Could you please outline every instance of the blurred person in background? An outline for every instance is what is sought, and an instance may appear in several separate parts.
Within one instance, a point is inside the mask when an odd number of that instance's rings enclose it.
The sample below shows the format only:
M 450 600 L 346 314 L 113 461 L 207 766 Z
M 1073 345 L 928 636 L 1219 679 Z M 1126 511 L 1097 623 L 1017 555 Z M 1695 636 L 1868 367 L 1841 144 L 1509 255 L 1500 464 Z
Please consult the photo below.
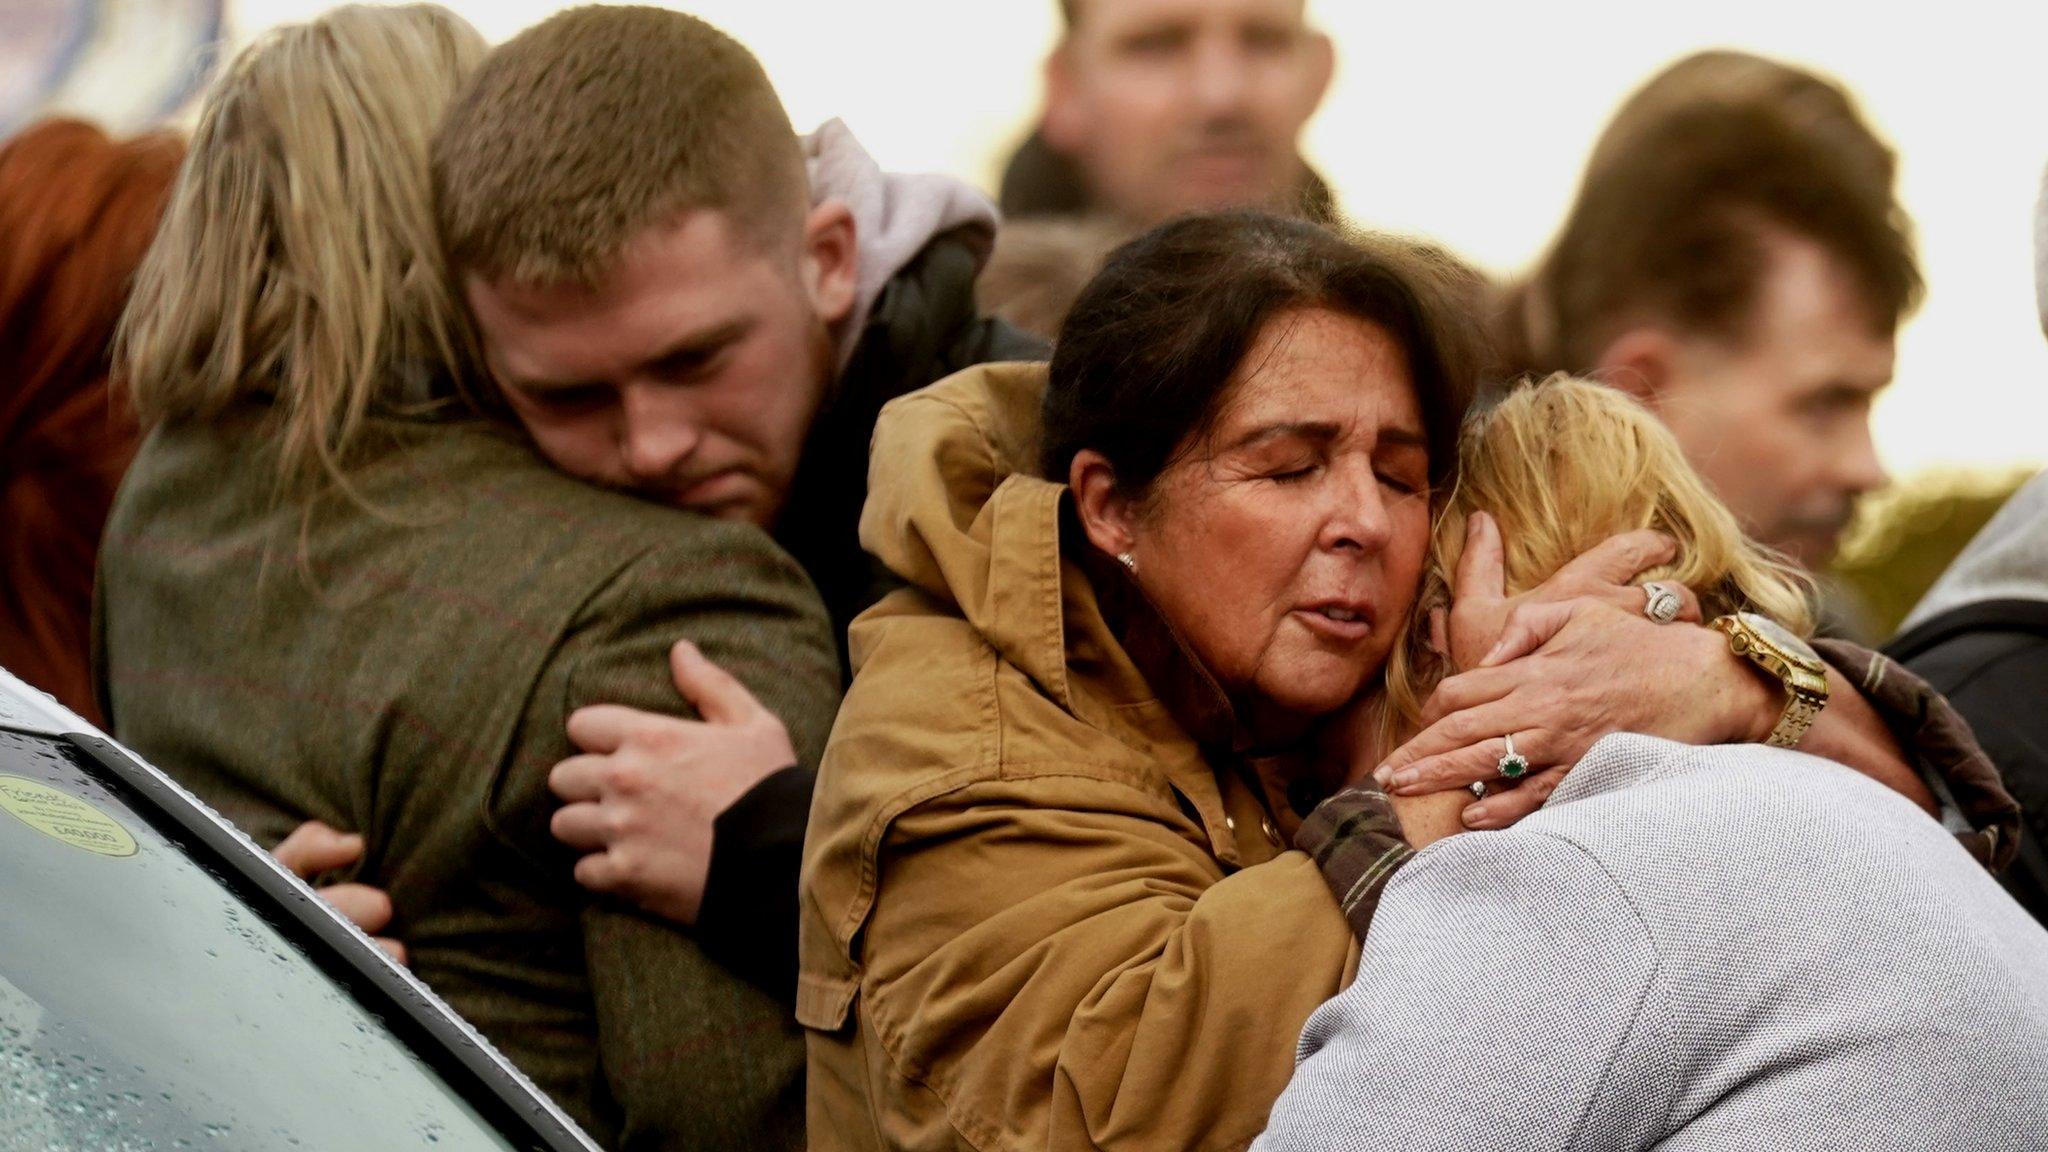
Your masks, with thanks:
M 1052 216 L 1006 221 L 976 286 L 978 300 L 988 313 L 1049 342 L 1054 339 L 1070 307 L 1101 266 L 1110 251 L 1133 236 L 1129 228 L 1109 218 Z
M 494 393 L 545 458 L 568 474 L 655 503 L 770 531 L 817 585 L 841 644 L 849 621 L 897 582 L 857 540 L 875 421 L 884 403 L 982 360 L 1043 358 L 1045 344 L 978 312 L 973 284 L 995 234 L 996 210 L 981 193 L 950 177 L 885 174 L 837 120 L 800 139 L 756 58 L 703 20 L 655 7 L 587 6 L 564 11 L 497 47 L 441 127 L 432 150 L 441 237 L 479 331 Z M 575 729 L 580 755 L 557 769 L 558 835 L 586 855 L 576 874 L 592 886 L 686 924 L 721 906 L 750 925 L 748 968 L 794 976 L 797 877 L 816 761 L 795 757 L 769 711 L 689 697 L 659 710 L 607 710 L 602 731 Z M 708 547 L 690 562 L 707 574 L 728 570 L 730 558 Z
M 93 722 L 102 719 L 92 694 L 90 627 L 92 591 L 101 530 L 138 437 L 125 399 L 109 383 L 109 349 L 135 270 L 154 232 L 184 149 L 176 136 L 159 133 L 119 142 L 85 121 L 52 119 L 30 126 L 0 147 L 0 388 L 0 664 Z
M 1007 216 L 1108 215 L 1137 230 L 1182 213 L 1242 206 L 1295 213 L 1326 222 L 1337 214 L 1331 191 L 1299 155 L 1301 132 L 1329 89 L 1335 53 L 1329 37 L 1307 24 L 1304 0 L 1060 0 L 1062 35 L 1045 67 L 1044 113 L 1038 127 L 1009 161 L 1001 183 L 1000 205 Z
M 757 527 L 686 514 L 567 477 L 535 455 L 515 426 L 475 415 L 491 401 L 471 332 L 437 244 L 427 156 L 433 128 L 487 50 L 477 31 L 441 7 L 339 7 L 310 23 L 273 30 L 236 58 L 208 93 L 161 231 L 142 266 L 115 357 L 149 433 L 118 495 L 100 564 L 99 666 L 105 711 L 118 735 L 304 874 L 335 882 L 324 895 L 359 924 L 400 938 L 412 968 L 608 1149 L 801 1148 L 802 1050 L 777 974 L 721 965 L 713 954 L 750 931 L 748 907 L 690 933 L 577 885 L 574 857 L 550 836 L 549 770 L 574 752 L 569 733 L 600 743 L 608 717 L 583 705 L 673 706 L 678 679 L 701 686 L 707 710 L 743 732 L 770 729 L 790 761 L 815 762 L 839 699 L 838 664 L 822 608 L 799 568 Z M 730 798 L 733 781 L 711 773 L 699 788 Z
M 2048 794 L 2048 634 L 2048 473 L 2028 481 L 1979 533 L 1909 615 L 1886 651 L 1948 695 L 2006 778 L 2027 819 L 2018 859 L 2007 877 L 2008 887 L 2036 917 L 2048 923 Z M 2036 206 L 2035 257 L 2037 298 L 2044 332 L 2048 332 L 2048 177 L 2044 179 Z
M 1502 306 L 1504 341 L 1514 370 L 1590 375 L 1638 397 L 1669 424 L 1690 460 L 1751 535 L 1816 571 L 1826 566 L 1860 496 L 1887 483 L 1869 432 L 1872 402 L 1893 378 L 1895 333 L 1923 295 L 1909 223 L 1895 195 L 1895 158 L 1838 85 L 1818 75 L 1744 53 L 1717 50 L 1688 57 L 1658 74 L 1624 104 L 1596 146 L 1574 205 L 1548 252 Z

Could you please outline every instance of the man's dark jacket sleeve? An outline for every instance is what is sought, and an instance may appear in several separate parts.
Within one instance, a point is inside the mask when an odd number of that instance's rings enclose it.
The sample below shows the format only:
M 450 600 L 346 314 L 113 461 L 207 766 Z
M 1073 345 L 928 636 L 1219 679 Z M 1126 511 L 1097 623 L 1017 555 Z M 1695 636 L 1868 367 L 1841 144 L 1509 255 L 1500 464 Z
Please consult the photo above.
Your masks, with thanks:
M 1941 693 L 1966 721 L 2023 811 L 2023 824 L 2016 858 L 2005 878 L 2008 889 L 2036 918 L 2048 923 L 2048 788 L 2048 602 L 1985 601 L 1957 608 L 1927 621 L 1892 641 L 1886 651 Z

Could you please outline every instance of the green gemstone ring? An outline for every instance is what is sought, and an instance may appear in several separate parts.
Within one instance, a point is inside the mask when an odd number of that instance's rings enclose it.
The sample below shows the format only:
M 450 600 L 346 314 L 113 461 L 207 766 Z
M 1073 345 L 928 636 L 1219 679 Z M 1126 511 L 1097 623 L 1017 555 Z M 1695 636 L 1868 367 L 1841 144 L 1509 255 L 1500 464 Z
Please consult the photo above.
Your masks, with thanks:
M 1515 750 L 1512 734 L 1505 736 L 1506 751 L 1497 762 L 1497 771 L 1502 778 L 1513 780 L 1521 778 L 1528 773 L 1531 767 L 1529 761 Z

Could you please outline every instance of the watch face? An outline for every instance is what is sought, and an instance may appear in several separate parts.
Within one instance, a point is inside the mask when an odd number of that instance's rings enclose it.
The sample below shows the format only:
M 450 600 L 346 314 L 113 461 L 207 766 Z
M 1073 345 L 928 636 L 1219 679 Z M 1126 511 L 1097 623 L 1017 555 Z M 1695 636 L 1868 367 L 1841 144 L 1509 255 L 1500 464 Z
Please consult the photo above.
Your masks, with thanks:
M 1755 613 L 1745 612 L 1738 614 L 1739 619 L 1750 628 L 1763 640 L 1786 656 L 1813 665 L 1821 664 L 1818 655 L 1809 643 L 1768 617 Z

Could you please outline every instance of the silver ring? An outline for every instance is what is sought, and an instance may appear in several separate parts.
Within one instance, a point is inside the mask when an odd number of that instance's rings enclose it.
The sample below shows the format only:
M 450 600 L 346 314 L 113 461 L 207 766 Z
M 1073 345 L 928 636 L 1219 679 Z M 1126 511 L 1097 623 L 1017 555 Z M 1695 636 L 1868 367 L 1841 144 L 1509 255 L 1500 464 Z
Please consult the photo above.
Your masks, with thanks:
M 1496 763 L 1497 771 L 1501 777 L 1510 780 L 1516 780 L 1527 774 L 1530 769 L 1529 761 L 1515 750 L 1512 734 L 1504 736 L 1506 750 Z
M 1669 624 L 1678 618 L 1683 606 L 1683 601 L 1679 594 L 1666 584 L 1653 581 L 1642 585 L 1646 600 L 1643 611 L 1646 617 L 1658 624 Z
M 1482 781 L 1473 781 L 1467 786 L 1475 798 L 1482 800 L 1486 798 L 1488 792 L 1486 784 Z

